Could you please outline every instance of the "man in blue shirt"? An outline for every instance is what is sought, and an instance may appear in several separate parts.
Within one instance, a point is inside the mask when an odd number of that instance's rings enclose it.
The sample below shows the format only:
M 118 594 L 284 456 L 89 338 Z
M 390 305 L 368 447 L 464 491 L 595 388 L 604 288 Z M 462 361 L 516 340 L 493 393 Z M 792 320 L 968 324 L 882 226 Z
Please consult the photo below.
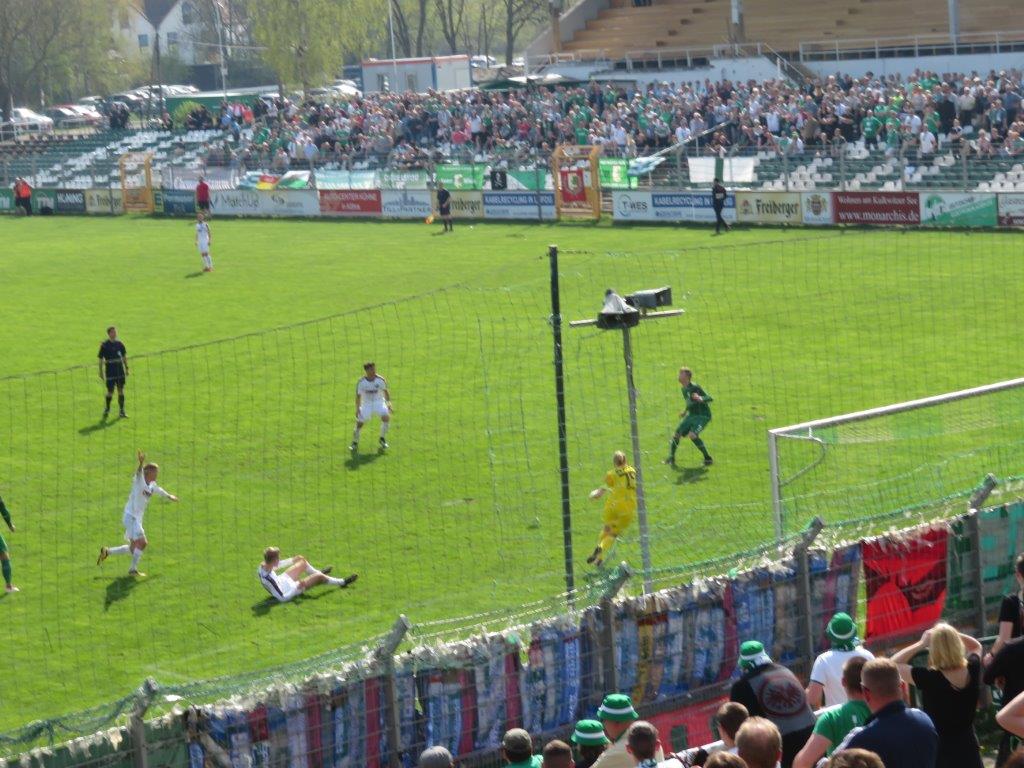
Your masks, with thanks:
M 852 731 L 836 750 L 859 748 L 877 753 L 887 768 L 934 768 L 938 742 L 937 732 L 930 717 L 923 711 L 906 706 L 903 699 L 905 685 L 901 679 L 897 665 L 887 658 L 869 660 L 862 669 L 861 680 L 864 698 L 872 714 L 863 728 Z

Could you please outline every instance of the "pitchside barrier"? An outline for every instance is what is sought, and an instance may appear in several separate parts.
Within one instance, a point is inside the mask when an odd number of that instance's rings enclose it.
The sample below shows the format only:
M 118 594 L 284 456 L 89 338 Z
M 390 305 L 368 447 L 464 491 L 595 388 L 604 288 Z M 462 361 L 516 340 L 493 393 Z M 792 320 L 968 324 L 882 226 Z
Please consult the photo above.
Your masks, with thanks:
M 426 746 L 444 745 L 465 765 L 499 765 L 499 742 L 505 729 L 523 726 L 541 744 L 552 737 L 566 738 L 575 720 L 593 715 L 605 692 L 628 692 L 644 717 L 656 724 L 667 747 L 678 750 L 716 740 L 712 718 L 736 674 L 738 644 L 749 638 L 761 639 L 773 658 L 806 675 L 812 658 L 826 646 L 824 627 L 837 610 L 854 615 L 871 650 L 885 652 L 910 641 L 942 617 L 978 638 L 995 630 L 1001 595 L 1014 589 L 1013 561 L 1024 546 L 1024 502 L 1015 501 L 869 536 L 858 535 L 864 520 L 828 528 L 817 518 L 805 530 L 780 542 L 658 576 L 677 584 L 645 596 L 614 597 L 630 574 L 624 565 L 606 572 L 596 591 L 578 597 L 575 607 L 529 606 L 517 621 L 495 614 L 414 626 L 401 616 L 392 630 L 360 650 L 347 649 L 244 680 L 233 678 L 166 686 L 147 679 L 137 691 L 106 707 L 0 734 L 0 743 L 9 754 L 37 747 L 2 764 L 47 766 L 183 766 L 342 768 L 410 766 Z M 98 727 L 104 716 L 117 726 L 52 747 L 75 728 Z M 965 509 L 983 498 L 976 489 L 957 494 Z M 909 523 L 910 512 L 889 515 Z M 1000 487 L 1020 487 L 1012 478 Z
M 861 225 L 994 229 L 1024 227 L 1024 193 L 951 192 L 827 191 L 740 191 L 729 193 L 722 216 L 729 222 L 758 225 L 811 226 Z M 212 212 L 218 216 L 315 218 L 332 217 L 375 219 L 423 219 L 438 212 L 434 190 L 407 188 L 256 189 L 214 190 L 211 194 Z M 615 223 L 712 223 L 715 219 L 710 192 L 651 188 L 611 190 L 611 217 Z M 554 191 L 541 189 L 480 190 L 454 188 L 451 195 L 452 216 L 461 219 L 547 221 L 557 219 Z M 79 189 L 34 189 L 33 210 L 58 214 L 119 215 L 125 213 L 122 190 L 114 188 Z M 196 211 L 193 191 L 166 188 L 153 190 L 156 214 L 191 217 Z M 14 212 L 11 190 L 0 190 L 0 213 Z

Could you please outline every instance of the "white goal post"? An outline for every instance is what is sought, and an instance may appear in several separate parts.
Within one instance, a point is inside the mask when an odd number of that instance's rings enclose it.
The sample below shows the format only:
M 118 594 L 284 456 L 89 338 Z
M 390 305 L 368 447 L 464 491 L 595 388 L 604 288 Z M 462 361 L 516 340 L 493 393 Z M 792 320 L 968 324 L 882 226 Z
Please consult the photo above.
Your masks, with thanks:
M 1024 378 L 1016 378 L 991 384 L 850 413 L 776 428 L 768 430 L 768 444 L 773 515 L 776 539 L 781 541 L 784 537 L 783 505 L 782 490 L 785 485 L 810 471 L 825 458 L 825 442 L 815 433 L 824 429 L 886 416 L 918 410 L 1024 387 Z M 791 477 L 784 479 L 780 476 L 779 441 L 784 439 L 814 442 L 822 448 L 817 460 L 803 467 Z

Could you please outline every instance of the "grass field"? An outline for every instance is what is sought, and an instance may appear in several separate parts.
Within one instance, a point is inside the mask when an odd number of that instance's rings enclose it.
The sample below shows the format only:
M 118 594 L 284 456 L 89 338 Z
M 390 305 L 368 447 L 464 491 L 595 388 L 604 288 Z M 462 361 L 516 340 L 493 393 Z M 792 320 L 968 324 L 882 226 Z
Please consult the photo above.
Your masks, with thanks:
M 0 600 L 0 636 L 8 666 L 0 696 L 0 730 L 117 698 L 151 675 L 164 684 L 262 669 L 378 635 L 403 611 L 415 622 L 514 607 L 564 589 L 550 335 L 547 243 L 560 245 L 563 312 L 567 319 L 593 316 L 608 285 L 624 291 L 671 284 L 684 317 L 647 324 L 634 333 L 642 442 L 655 567 L 675 566 L 750 546 L 771 536 L 765 430 L 769 427 L 1018 376 L 1024 329 L 1018 318 L 1024 264 L 1013 234 L 739 231 L 718 239 L 702 229 L 476 225 L 443 237 L 417 223 L 215 221 L 213 274 L 202 275 L 185 220 L 0 219 L 5 363 L 0 381 L 0 488 L 19 529 L 8 537 L 20 593 Z M 620 341 L 617 334 L 566 328 L 564 342 L 577 573 L 596 535 L 601 512 L 585 498 L 629 436 Z M 154 501 L 146 513 L 145 580 L 127 580 L 125 557 L 94 565 L 99 545 L 120 543 L 122 509 L 139 448 L 162 465 L 161 484 L 182 498 L 177 506 Z M 270 543 L 362 577 L 350 591 L 322 589 L 283 607 L 268 604 L 254 574 L 263 547 Z M 660 465 L 680 406 L 674 371 L 686 362 L 716 401 L 706 441 L 717 463 L 705 472 L 691 446 L 680 446 L 679 470 Z M 389 454 L 376 455 L 376 422 L 365 429 L 359 456 L 349 457 L 355 382 L 371 357 L 389 381 L 396 410 Z M 891 441 L 863 460 L 907 469 L 966 450 L 993 425 L 972 416 L 961 429 L 934 423 L 913 456 Z M 108 324 L 118 325 L 131 361 L 127 420 L 99 423 L 103 399 L 94 356 Z M 834 518 L 877 512 L 906 502 L 891 489 L 830 509 Z M 959 461 L 928 488 L 960 487 L 990 468 L 989 457 Z M 635 565 L 640 559 L 634 530 L 617 553 Z

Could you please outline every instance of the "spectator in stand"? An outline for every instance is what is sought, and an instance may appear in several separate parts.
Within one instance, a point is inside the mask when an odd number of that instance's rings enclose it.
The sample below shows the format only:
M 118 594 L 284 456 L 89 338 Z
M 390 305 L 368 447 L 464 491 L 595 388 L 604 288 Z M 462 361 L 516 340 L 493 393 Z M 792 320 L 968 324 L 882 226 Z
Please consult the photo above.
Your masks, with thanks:
M 825 768 L 886 768 L 879 756 L 873 752 L 863 749 L 848 749 L 841 752 L 833 753 Z
M 449 750 L 442 746 L 436 746 L 426 749 L 421 753 L 417 762 L 417 768 L 454 768 L 454 760 Z
M 1001 603 L 998 620 L 998 635 L 990 651 L 985 657 L 985 664 L 989 664 L 1007 642 L 1024 634 L 1024 553 L 1016 558 L 1014 566 L 1014 574 L 1017 590 L 1004 596 Z M 979 153 L 980 151 L 980 135 L 979 137 Z
M 1019 699 L 1024 702 L 1024 649 L 1024 637 L 1017 637 L 1004 643 L 988 663 L 984 672 L 983 682 L 988 685 L 995 685 L 1001 688 L 1003 701 L 1015 702 Z M 1012 748 L 1010 733 L 1015 733 L 997 718 L 997 721 L 1004 730 L 1000 743 L 996 763 L 998 767 L 1003 764 Z
M 743 722 L 750 716 L 746 706 L 737 702 L 725 702 L 717 710 L 715 718 L 719 736 L 728 752 L 736 754 L 735 736 Z
M 922 130 L 917 138 L 918 144 L 918 156 L 919 162 L 925 162 L 934 154 L 937 144 L 937 139 L 934 133 L 927 130 Z M 954 124 L 956 120 L 954 117 Z
M 920 710 L 909 707 L 905 704 L 906 687 L 897 664 L 890 660 L 877 658 L 867 662 L 862 670 L 861 683 L 865 700 L 872 714 L 864 728 L 853 730 L 835 751 L 858 748 L 875 752 L 881 759 L 886 768 L 935 768 L 938 737 L 935 727 L 928 715 Z
M 626 735 L 626 749 L 638 768 L 655 768 L 659 762 L 655 755 L 662 750 L 660 739 L 657 729 L 650 723 L 642 720 L 638 720 L 631 724 Z
M 790 768 L 795 757 L 812 733 L 815 722 L 814 714 L 808 704 L 805 692 L 795 675 L 786 667 L 773 663 L 760 641 L 748 640 L 741 645 L 739 664 L 743 675 L 733 684 L 729 700 L 744 704 L 751 716 L 769 718 L 781 734 L 782 755 L 781 762 L 782 768 Z M 743 751 L 740 747 L 740 756 L 744 758 Z M 737 747 L 741 743 L 737 734 Z
M 24 178 L 18 177 L 15 181 L 13 187 L 14 202 L 16 211 L 20 209 L 26 216 L 32 216 L 32 210 L 31 200 L 32 192 L 32 188 Z
M 541 768 L 541 757 L 533 755 L 533 742 L 528 732 L 520 728 L 512 728 L 505 733 L 502 740 L 501 750 L 505 765 L 509 768 Z
M 784 765 L 783 750 L 783 738 L 777 726 L 771 721 L 762 717 L 754 716 L 746 720 L 737 733 L 736 741 L 738 750 L 738 755 L 746 764 L 750 768 L 776 768 L 780 763 Z
M 201 176 L 195 190 L 196 206 L 197 211 L 209 216 L 210 210 L 210 189 L 203 176 Z
M 547 743 L 542 751 L 542 768 L 574 768 L 575 764 L 571 747 L 563 741 L 559 740 L 554 740 Z
M 708 757 L 707 761 L 703 763 L 704 768 L 749 768 L 746 762 L 736 754 L 729 752 L 717 752 Z
M 859 657 L 866 660 L 874 658 L 873 654 L 862 646 L 857 634 L 857 625 L 846 612 L 838 612 L 830 620 L 825 630 L 830 643 L 830 649 L 822 653 L 815 659 L 806 691 L 808 704 L 813 709 L 845 703 L 848 699 L 848 688 L 846 684 L 845 665 L 850 658 Z M 856 688 L 858 695 L 860 691 L 859 677 Z
M 598 711 L 598 716 L 601 721 L 610 744 L 594 764 L 594 768 L 633 768 L 634 762 L 627 751 L 626 734 L 630 725 L 639 719 L 629 696 L 624 694 L 608 694 L 604 699 Z M 665 759 L 660 744 L 655 753 L 659 762 Z
M 605 733 L 604 727 L 599 720 L 585 719 L 577 722 L 570 740 L 577 748 L 576 768 L 589 768 L 595 763 L 611 742 Z
M 793 764 L 794 768 L 814 768 L 819 759 L 832 753 L 835 747 L 855 728 L 862 727 L 871 715 L 870 711 L 863 699 L 863 693 L 860 680 L 862 670 L 868 659 L 855 655 L 847 658 L 843 668 L 841 683 L 848 701 L 838 706 L 832 706 L 819 714 L 811 737 L 796 757 Z

